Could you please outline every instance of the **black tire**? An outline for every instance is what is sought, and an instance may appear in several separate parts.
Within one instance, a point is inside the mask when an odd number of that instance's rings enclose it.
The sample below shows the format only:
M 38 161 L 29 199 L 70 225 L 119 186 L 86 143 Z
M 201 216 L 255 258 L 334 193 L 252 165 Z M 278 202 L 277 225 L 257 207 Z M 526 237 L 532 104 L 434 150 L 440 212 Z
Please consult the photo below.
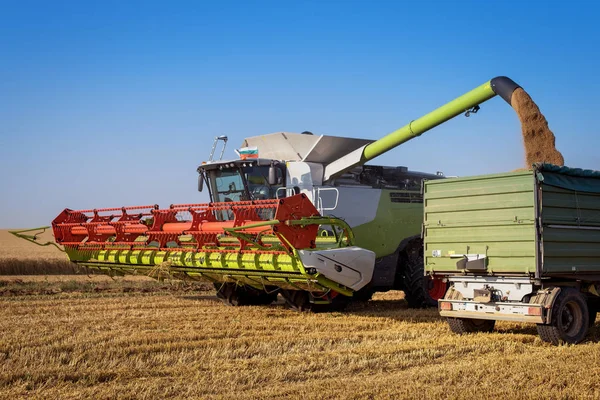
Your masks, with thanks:
M 310 302 L 309 296 L 308 292 L 301 291 L 297 290 L 282 290 L 281 293 L 285 301 L 287 306 L 291 309 L 298 312 L 308 312 L 312 311 L 314 304 Z
M 597 316 L 597 309 L 588 306 L 589 323 L 589 327 L 593 327 L 595 323 Z
M 593 298 L 588 297 L 587 306 L 588 304 L 589 321 L 589 325 L 590 327 L 594 326 L 597 318 L 597 314 L 599 309 L 600 309 L 600 300 L 597 296 L 591 297 Z
M 355 291 L 352 297 L 351 296 L 351 301 L 356 302 L 367 302 L 371 300 L 375 292 L 373 289 L 369 288 L 364 288 L 360 290 L 356 292 Z
M 403 290 L 405 294 L 405 298 L 410 308 L 416 308 L 437 307 L 437 300 L 432 299 L 429 293 L 428 281 L 424 274 L 423 244 L 421 240 L 413 240 L 407 247 L 405 251 L 401 254 L 399 267 L 402 272 L 402 280 Z
M 481 332 L 492 332 L 494 328 L 496 320 L 473 319 L 461 318 L 447 318 L 448 325 L 453 333 L 459 334 L 463 334 Z
M 286 302 L 287 306 L 291 309 L 298 312 L 313 312 L 317 313 L 322 312 L 330 312 L 343 311 L 349 303 L 351 298 L 339 294 L 333 298 L 329 304 L 316 304 L 311 302 L 311 295 L 309 292 L 297 290 L 282 290 L 281 293 Z
M 578 290 L 571 288 L 562 288 L 553 306 L 550 324 L 537 324 L 538 334 L 543 341 L 558 345 L 562 343 L 576 344 L 582 341 L 585 337 L 588 331 L 590 324 L 590 315 L 586 299 Z
M 267 292 L 258 290 L 248 285 L 238 285 L 235 283 L 227 282 L 225 283 L 214 283 L 214 286 L 217 291 L 217 297 L 230 306 L 268 305 L 274 302 L 277 297 L 277 292 L 275 291 L 267 293 Z

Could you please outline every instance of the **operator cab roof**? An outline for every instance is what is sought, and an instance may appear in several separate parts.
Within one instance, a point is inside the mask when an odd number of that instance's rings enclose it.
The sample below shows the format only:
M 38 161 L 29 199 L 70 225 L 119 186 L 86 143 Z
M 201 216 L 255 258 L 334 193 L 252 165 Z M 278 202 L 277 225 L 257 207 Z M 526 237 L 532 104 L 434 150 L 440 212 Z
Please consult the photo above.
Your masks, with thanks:
M 224 160 L 208 162 L 199 166 L 197 170 L 200 172 L 203 170 L 208 171 L 219 169 L 235 167 L 264 166 L 276 165 L 280 162 L 276 160 L 267 159 L 263 158 L 255 158 L 253 159 L 249 159 L 241 160 L 243 159 L 229 160 Z

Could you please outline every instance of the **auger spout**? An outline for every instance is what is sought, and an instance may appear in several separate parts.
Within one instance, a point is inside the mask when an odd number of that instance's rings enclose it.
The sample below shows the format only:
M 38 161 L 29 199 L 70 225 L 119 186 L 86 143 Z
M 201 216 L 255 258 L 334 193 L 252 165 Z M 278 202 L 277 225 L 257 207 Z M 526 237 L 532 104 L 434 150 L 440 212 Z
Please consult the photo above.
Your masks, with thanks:
M 325 167 L 324 176 L 325 181 L 335 177 L 357 165 L 360 165 L 402 144 L 463 113 L 478 110 L 478 106 L 488 100 L 498 95 L 510 104 L 512 92 L 520 86 L 509 78 L 501 76 L 493 79 L 468 92 L 444 105 L 419 118 L 414 120 L 397 130 L 372 143 L 366 145 L 332 162 Z

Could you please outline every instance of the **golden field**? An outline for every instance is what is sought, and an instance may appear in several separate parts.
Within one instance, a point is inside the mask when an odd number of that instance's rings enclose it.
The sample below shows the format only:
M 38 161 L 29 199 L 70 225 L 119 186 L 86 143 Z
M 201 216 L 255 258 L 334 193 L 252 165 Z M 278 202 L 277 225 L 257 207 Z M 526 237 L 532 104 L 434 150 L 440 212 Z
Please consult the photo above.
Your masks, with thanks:
M 67 257 L 54 246 L 37 246 L 26 241 L 18 238 L 10 234 L 8 230 L 0 229 L 0 260 L 15 259 L 26 260 L 65 261 Z M 53 238 L 51 229 L 49 229 L 39 235 L 37 241 L 41 244 L 49 242 L 53 242 Z M 36 231 L 24 234 L 34 235 Z
M 114 280 L 98 276 L 42 276 L 0 276 L 0 307 L 4 315 L 0 322 L 0 398 L 181 398 L 236 399 L 289 398 L 319 399 L 324 398 L 511 398 L 528 399 L 551 398 L 600 398 L 600 325 L 593 327 L 587 341 L 581 345 L 553 347 L 539 340 L 534 325 L 501 322 L 494 333 L 459 336 L 452 334 L 435 310 L 410 310 L 399 292 L 379 293 L 371 302 L 351 305 L 345 313 L 299 314 L 286 309 L 281 301 L 271 306 L 234 308 L 221 305 L 207 285 L 192 286 L 181 282 L 159 283 L 140 277 Z M 1 235 L 0 254 L 12 247 L 11 260 L 18 259 L 20 250 L 35 261 L 36 246 L 27 243 L 19 250 Z

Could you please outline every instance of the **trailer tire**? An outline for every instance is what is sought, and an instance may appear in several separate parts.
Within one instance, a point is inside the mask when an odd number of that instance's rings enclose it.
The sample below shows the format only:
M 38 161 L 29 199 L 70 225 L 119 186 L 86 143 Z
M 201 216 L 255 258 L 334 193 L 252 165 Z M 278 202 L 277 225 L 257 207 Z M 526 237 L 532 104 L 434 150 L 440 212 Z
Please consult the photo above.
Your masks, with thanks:
M 226 304 L 230 306 L 268 305 L 274 302 L 277 297 L 277 292 L 264 292 L 247 285 L 241 285 L 231 282 L 227 282 L 225 283 L 215 283 L 214 286 L 217 292 L 217 297 Z
M 405 250 L 401 255 L 400 260 L 403 273 L 402 278 L 402 285 L 406 300 L 410 308 L 417 308 L 436 307 L 438 303 L 438 299 L 431 296 L 430 291 L 430 285 L 439 283 L 433 281 L 432 278 L 426 277 L 424 273 L 423 244 L 422 240 L 418 239 L 410 242 Z M 440 299 L 445 293 L 445 286 L 442 291 L 435 289 L 441 293 Z
M 585 337 L 588 331 L 590 324 L 590 313 L 585 298 L 578 290 L 571 288 L 563 288 L 555 301 L 552 309 L 551 320 L 549 324 L 537 324 L 538 334 L 543 341 L 558 345 L 562 343 L 575 344 L 581 342 Z
M 494 328 L 496 320 L 473 319 L 461 318 L 447 318 L 448 325 L 453 333 L 459 334 L 463 334 L 481 332 L 492 332 Z

